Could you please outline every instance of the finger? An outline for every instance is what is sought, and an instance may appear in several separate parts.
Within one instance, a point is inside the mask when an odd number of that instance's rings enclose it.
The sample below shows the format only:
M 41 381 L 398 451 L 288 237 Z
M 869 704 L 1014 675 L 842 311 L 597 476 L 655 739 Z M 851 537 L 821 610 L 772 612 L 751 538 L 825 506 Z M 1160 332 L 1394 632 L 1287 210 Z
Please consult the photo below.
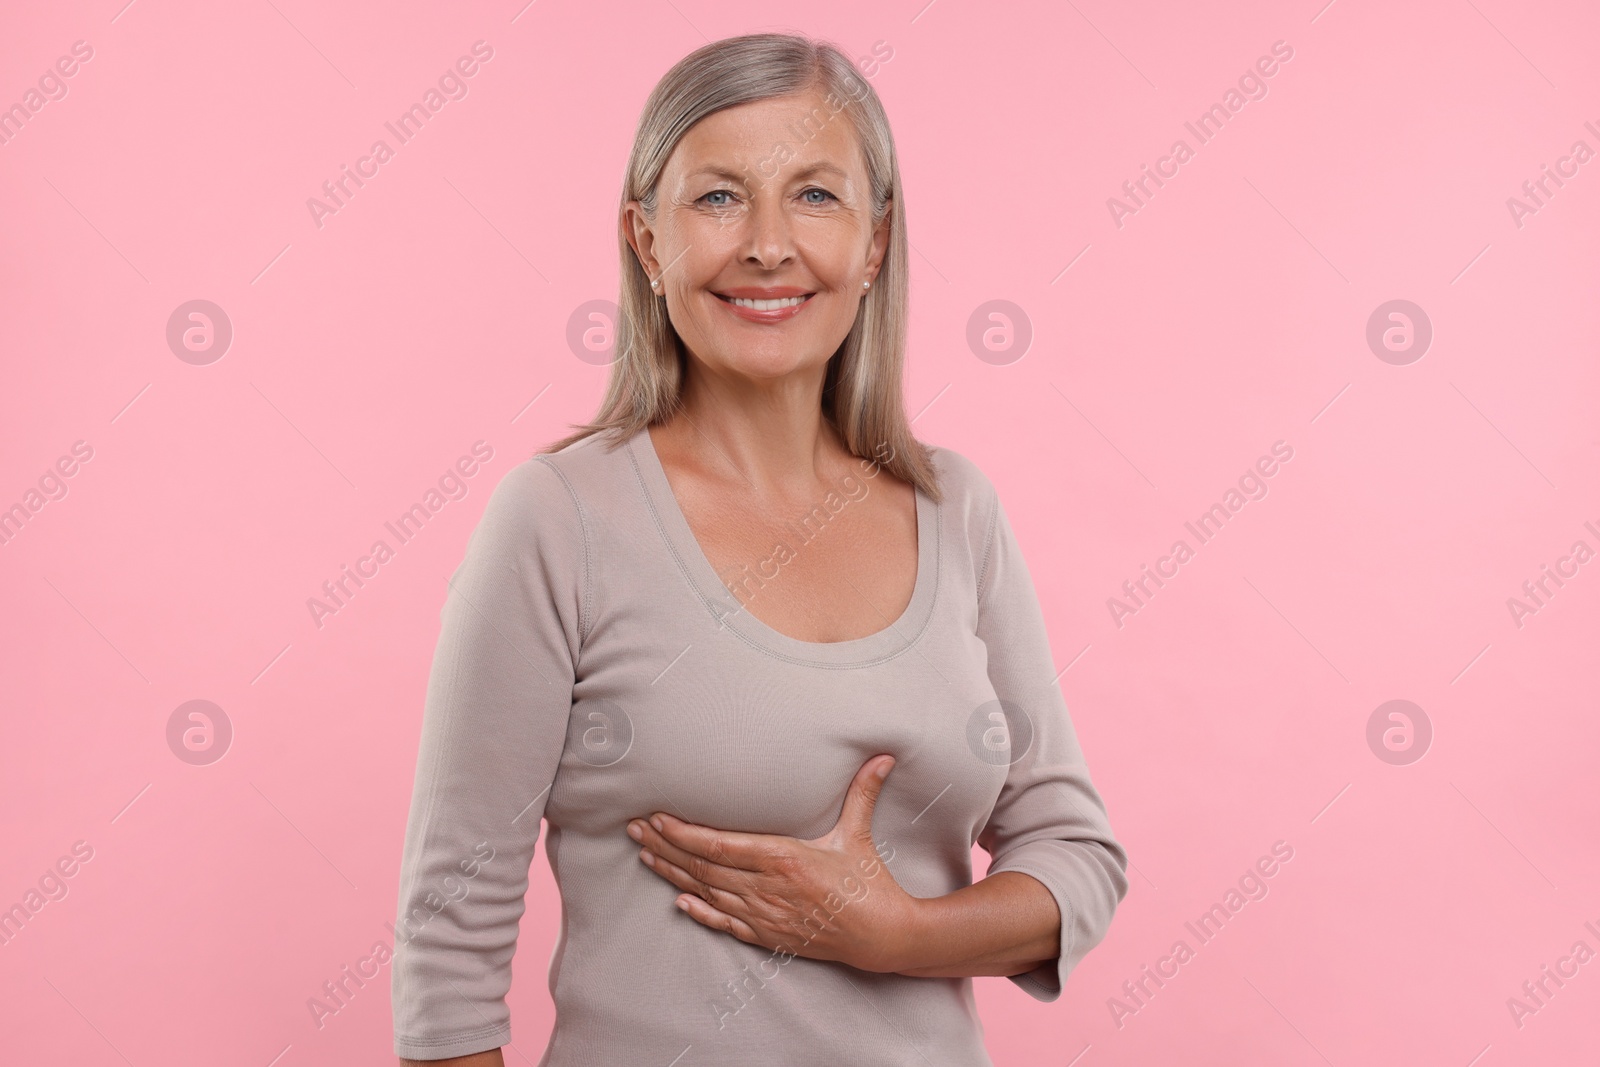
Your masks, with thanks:
M 647 822 L 642 825 L 641 844 L 659 860 L 668 861 L 683 869 L 698 880 L 728 890 L 736 890 L 751 883 L 753 872 L 723 865 L 702 855 L 680 848 L 660 832 L 655 830 Z
M 754 872 L 766 869 L 766 862 L 774 852 L 774 835 L 744 833 L 691 823 L 659 811 L 651 817 L 650 823 L 660 819 L 659 833 L 680 850 L 700 856 L 728 867 Z
M 646 850 L 642 850 L 641 857 L 656 873 L 687 893 L 692 894 L 710 906 L 728 914 L 743 916 L 748 914 L 748 908 L 745 901 L 738 893 L 725 890 L 696 878 L 686 870 L 661 857 L 654 857 L 652 861 L 643 859 L 651 854 Z
M 678 898 L 677 905 L 698 922 L 710 928 L 724 932 L 750 944 L 766 947 L 755 930 L 743 921 L 718 909 L 697 896 L 685 896 Z
M 847 791 L 843 807 L 837 825 L 859 833 L 870 839 L 873 810 L 883 788 L 885 778 L 896 762 L 892 757 L 880 756 L 866 762 L 858 770 Z M 885 777 L 878 776 L 880 769 Z

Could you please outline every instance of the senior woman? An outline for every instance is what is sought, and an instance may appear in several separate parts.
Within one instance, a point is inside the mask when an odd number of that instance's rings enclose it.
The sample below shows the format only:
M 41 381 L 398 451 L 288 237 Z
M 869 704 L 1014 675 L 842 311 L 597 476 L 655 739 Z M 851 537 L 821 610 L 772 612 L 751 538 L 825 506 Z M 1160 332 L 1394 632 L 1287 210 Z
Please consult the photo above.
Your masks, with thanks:
M 1127 887 L 1125 851 L 1114 838 L 1059 691 L 1041 611 L 1013 530 L 989 480 L 963 455 L 913 439 L 900 397 L 907 300 L 905 209 L 890 130 L 879 100 L 838 49 L 793 35 L 761 34 L 716 41 L 685 57 L 653 90 L 637 129 L 620 214 L 622 312 L 610 385 L 596 420 L 511 469 L 496 486 L 450 585 L 428 687 L 402 867 L 392 984 L 396 1054 L 404 1060 L 499 1066 L 511 1035 L 506 997 L 539 823 L 561 898 L 561 927 L 547 976 L 557 1015 L 543 1065 L 989 1065 L 970 978 L 1005 975 L 1038 1001 L 1055 1001 L 1070 970 L 1102 938 Z M 988 876 L 972 882 L 973 843 L 992 856 Z

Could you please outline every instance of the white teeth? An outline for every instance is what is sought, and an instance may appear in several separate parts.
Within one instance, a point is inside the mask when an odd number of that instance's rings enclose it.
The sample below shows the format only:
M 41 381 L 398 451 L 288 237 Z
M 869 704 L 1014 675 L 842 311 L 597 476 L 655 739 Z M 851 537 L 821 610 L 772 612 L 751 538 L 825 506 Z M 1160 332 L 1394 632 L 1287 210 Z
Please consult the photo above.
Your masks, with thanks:
M 772 310 L 787 307 L 792 307 L 804 302 L 805 296 L 791 298 L 764 300 L 758 300 L 738 298 L 734 298 L 729 301 L 739 306 L 759 310 Z

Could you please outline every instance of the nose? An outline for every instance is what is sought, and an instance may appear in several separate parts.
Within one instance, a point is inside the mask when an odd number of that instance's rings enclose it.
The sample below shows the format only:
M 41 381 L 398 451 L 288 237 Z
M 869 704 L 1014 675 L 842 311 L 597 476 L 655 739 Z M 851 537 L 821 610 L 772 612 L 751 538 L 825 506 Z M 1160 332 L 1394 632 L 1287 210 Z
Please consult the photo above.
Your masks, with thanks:
M 766 271 L 776 270 L 794 255 L 790 221 L 779 193 L 757 198 L 753 208 L 749 214 L 743 241 L 742 258 L 747 265 L 756 265 Z

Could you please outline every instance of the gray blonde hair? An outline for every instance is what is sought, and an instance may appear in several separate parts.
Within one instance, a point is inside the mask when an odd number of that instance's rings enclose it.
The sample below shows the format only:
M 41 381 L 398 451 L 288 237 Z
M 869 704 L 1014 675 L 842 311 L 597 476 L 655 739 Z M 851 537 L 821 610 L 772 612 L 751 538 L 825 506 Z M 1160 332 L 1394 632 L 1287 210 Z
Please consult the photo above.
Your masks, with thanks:
M 822 413 L 854 455 L 867 459 L 939 500 L 941 496 L 928 448 L 913 436 L 903 409 L 902 383 L 908 307 L 908 241 L 896 154 L 888 120 L 878 96 L 845 55 L 832 44 L 792 34 L 760 33 L 714 41 L 685 56 L 661 79 L 648 98 L 637 126 L 619 207 L 620 302 L 615 344 L 621 355 L 613 364 L 607 389 L 596 418 L 539 452 L 554 452 L 596 433 L 610 434 L 612 449 L 644 427 L 667 420 L 680 405 L 687 352 L 625 235 L 625 206 L 638 199 L 648 219 L 654 217 L 659 176 L 684 134 L 702 118 L 737 105 L 819 89 L 854 126 L 868 171 L 874 227 L 890 214 L 889 242 L 875 282 L 862 300 L 853 326 L 827 366 L 822 393 Z

